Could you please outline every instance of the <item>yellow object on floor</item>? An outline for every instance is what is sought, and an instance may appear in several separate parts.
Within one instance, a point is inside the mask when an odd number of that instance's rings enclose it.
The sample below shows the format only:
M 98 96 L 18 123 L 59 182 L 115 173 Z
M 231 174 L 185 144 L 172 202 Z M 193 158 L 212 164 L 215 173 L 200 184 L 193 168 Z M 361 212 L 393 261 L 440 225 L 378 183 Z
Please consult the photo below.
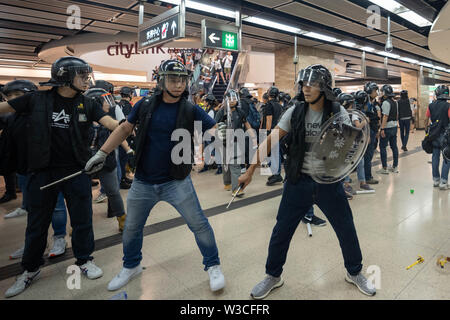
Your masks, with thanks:
M 232 187 L 231 184 L 226 185 L 224 186 L 224 190 L 229 191 L 230 191 Z
M 126 218 L 126 214 L 121 215 L 123 216 L 117 217 L 117 219 L 119 227 L 119 231 L 122 232 L 123 232 L 125 225 Z

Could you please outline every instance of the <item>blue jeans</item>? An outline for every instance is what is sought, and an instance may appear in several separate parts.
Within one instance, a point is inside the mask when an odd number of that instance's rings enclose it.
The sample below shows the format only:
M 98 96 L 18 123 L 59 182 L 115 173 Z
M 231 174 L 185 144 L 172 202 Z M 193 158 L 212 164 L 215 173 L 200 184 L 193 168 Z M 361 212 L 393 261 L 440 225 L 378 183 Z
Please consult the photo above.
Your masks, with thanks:
M 364 158 L 362 158 L 357 166 L 357 177 L 360 183 L 361 182 L 365 182 L 365 165 Z
M 204 214 L 202 210 L 190 177 L 189 176 L 183 180 L 175 180 L 160 184 L 150 184 L 142 181 L 135 178 L 129 191 L 127 201 L 127 217 L 123 234 L 123 251 L 124 255 L 123 259 L 125 268 L 133 268 L 139 265 L 142 259 L 143 229 L 150 212 L 155 205 L 160 201 L 165 201 L 172 205 L 180 214 L 185 220 L 190 230 L 194 233 L 195 239 L 203 257 L 203 263 L 206 269 L 212 266 L 220 264 L 217 247 L 213 230 Z
M 432 159 L 432 170 L 433 180 L 436 181 L 441 181 L 441 183 L 445 183 L 448 182 L 448 178 L 450 166 L 450 162 L 449 162 L 444 159 L 443 160 L 442 169 L 440 174 L 439 169 L 439 167 L 441 155 L 441 149 L 439 148 L 433 148 Z
M 411 119 L 406 119 L 408 120 L 399 120 L 400 132 L 402 144 L 403 147 L 406 147 L 408 142 L 410 129 L 411 121 Z
M 398 165 L 398 158 L 397 135 L 397 127 L 393 127 L 395 128 L 388 128 L 384 129 L 385 134 L 385 138 L 381 137 L 380 138 L 380 151 L 382 166 L 383 168 L 387 168 L 387 153 L 386 149 L 389 142 L 389 144 L 393 153 L 393 167 L 397 167 Z
M 372 167 L 372 161 L 377 142 L 376 137 L 376 131 L 370 130 L 370 140 L 366 151 L 364 157 L 364 165 L 365 181 L 369 181 L 369 180 L 373 179 L 372 172 L 371 173 Z
M 311 207 L 307 213 L 306 212 L 305 217 L 310 218 L 312 218 L 314 215 L 314 210 L 312 205 Z
M 52 221 L 52 227 L 54 231 L 54 236 L 62 237 L 66 235 L 67 215 L 66 207 L 63 194 L 59 192 L 55 208 L 53 212 Z M 28 197 L 27 187 L 29 179 L 29 175 L 22 175 L 18 174 L 18 180 L 19 186 L 22 191 L 23 201 L 22 199 L 22 204 L 21 208 L 29 211 L 28 204 Z
M 52 227 L 54 231 L 54 236 L 57 237 L 64 237 L 66 234 L 67 216 L 66 205 L 64 199 L 63 193 L 59 192 L 57 199 L 55 208 L 53 212 L 52 221 Z
M 282 273 L 291 239 L 299 223 L 308 211 L 310 211 L 313 204 L 318 205 L 328 219 L 334 230 L 338 238 L 344 259 L 345 268 L 352 275 L 357 275 L 362 269 L 362 256 L 356 231 L 353 220 L 352 213 L 341 182 L 330 184 L 318 184 L 309 176 L 303 175 L 297 183 L 293 184 L 288 181 L 285 182 L 281 201 L 276 220 L 277 221 L 272 233 L 269 246 L 269 250 L 266 266 L 266 273 L 275 277 L 279 277 Z

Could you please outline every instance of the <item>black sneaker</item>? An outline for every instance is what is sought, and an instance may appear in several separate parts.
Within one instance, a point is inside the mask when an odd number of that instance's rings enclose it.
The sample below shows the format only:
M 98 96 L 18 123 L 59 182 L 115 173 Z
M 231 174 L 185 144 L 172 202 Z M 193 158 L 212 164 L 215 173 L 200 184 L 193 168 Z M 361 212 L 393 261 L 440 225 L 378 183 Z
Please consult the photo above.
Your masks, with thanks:
M 129 184 L 132 184 L 133 180 L 126 177 L 124 177 L 125 182 Z
M 129 189 L 131 188 L 131 184 L 127 183 L 123 178 L 120 183 L 120 189 Z
M 12 195 L 8 194 L 3 194 L 5 195 L 1 198 L 0 199 L 0 203 L 5 203 L 15 199 L 17 199 L 17 195 L 16 194 Z
M 219 167 L 215 173 L 215 175 L 219 175 L 222 174 L 222 167 Z
M 306 224 L 309 223 L 316 226 L 324 226 L 326 225 L 326 221 L 315 216 L 314 216 L 311 218 L 305 216 L 302 220 L 302 222 Z
M 266 183 L 267 186 L 271 186 L 279 182 L 282 182 L 283 181 L 283 177 L 282 179 L 281 175 L 275 175 L 270 177 L 269 177 Z

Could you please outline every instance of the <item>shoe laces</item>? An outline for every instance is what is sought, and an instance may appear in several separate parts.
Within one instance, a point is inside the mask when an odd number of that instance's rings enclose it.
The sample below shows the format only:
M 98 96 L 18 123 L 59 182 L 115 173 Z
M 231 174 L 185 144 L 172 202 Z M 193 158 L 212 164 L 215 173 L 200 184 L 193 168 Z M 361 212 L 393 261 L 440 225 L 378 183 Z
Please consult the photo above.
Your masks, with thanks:
M 212 278 L 216 278 L 220 277 L 221 273 L 221 271 L 219 265 L 215 265 L 217 266 L 213 266 L 208 269 L 209 273 Z

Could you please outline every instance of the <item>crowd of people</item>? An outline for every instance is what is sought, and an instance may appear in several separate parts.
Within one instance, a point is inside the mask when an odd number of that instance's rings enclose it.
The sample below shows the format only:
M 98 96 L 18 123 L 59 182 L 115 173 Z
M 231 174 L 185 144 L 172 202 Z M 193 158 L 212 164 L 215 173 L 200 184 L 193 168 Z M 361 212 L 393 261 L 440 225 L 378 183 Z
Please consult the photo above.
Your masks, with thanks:
M 133 88 L 121 87 L 119 102 L 114 99 L 115 86 L 106 81 L 93 81 L 92 68 L 80 58 L 62 57 L 52 65 L 52 79 L 41 85 L 52 86 L 51 90 L 39 90 L 31 81 L 17 80 L 6 84 L 2 92 L 6 101 L 0 104 L 2 124 L 0 173 L 5 177 L 6 191 L 0 202 L 4 203 L 16 199 L 16 178 L 23 195 L 21 206 L 4 217 L 9 218 L 28 215 L 24 246 L 11 254 L 11 258 L 21 258 L 24 271 L 4 295 L 10 297 L 20 294 L 39 277 L 50 223 L 54 231 L 53 244 L 48 256 L 55 257 L 64 254 L 66 247 L 67 212 L 70 217 L 72 247 L 76 263 L 89 279 L 100 278 L 104 272 L 93 261 L 94 241 L 92 218 L 92 202 L 107 201 L 107 216 L 117 218 L 119 232 L 123 232 L 123 266 L 108 285 L 108 290 L 118 290 L 142 272 L 143 229 L 152 208 L 160 201 L 165 201 L 175 207 L 192 231 L 203 258 L 204 270 L 208 272 L 211 291 L 217 291 L 225 287 L 225 278 L 220 267 L 219 253 L 213 230 L 200 205 L 190 175 L 193 169 L 193 162 L 175 163 L 171 157 L 176 142 L 171 140 L 174 129 L 185 129 L 194 138 L 194 121 L 202 122 L 202 134 L 209 132 L 214 138 L 201 146 L 200 174 L 212 169 L 222 176 L 224 188 L 234 197 L 242 197 L 258 165 L 267 166 L 271 173 L 266 182 L 267 187 L 284 183 L 283 194 L 270 241 L 266 267 L 266 277 L 252 289 L 251 297 L 263 300 L 273 289 L 283 285 L 282 272 L 292 236 L 301 221 L 323 227 L 327 222 L 314 215 L 313 204 L 319 205 L 338 237 L 347 273 L 345 279 L 366 295 L 373 296 L 376 290 L 362 273 L 362 256 L 349 202 L 358 191 L 375 192 L 372 186 L 379 183 L 372 174 L 372 160 L 378 147 L 382 165 L 377 174 L 399 174 L 397 135 L 400 129 L 402 150 L 406 152 L 410 132 L 417 107 L 404 89 L 398 101 L 391 85 L 380 87 L 371 81 L 355 93 L 343 93 L 339 88 L 331 89 L 332 76 L 328 69 L 320 65 L 313 65 L 300 71 L 297 81 L 297 94 L 293 97 L 273 86 L 264 93 L 261 101 L 251 95 L 248 88 L 228 89 L 222 101 L 218 101 L 208 88 L 194 97 L 195 103 L 190 103 L 188 85 L 195 64 L 200 63 L 201 53 L 194 52 L 165 61 L 154 71 L 158 86 L 151 94 L 132 105 Z M 316 143 L 323 124 L 334 115 L 347 113 L 356 109 L 364 116 L 351 119 L 351 126 L 358 129 L 369 126 L 369 144 L 355 169 L 358 182 L 357 191 L 352 187 L 349 175 L 341 181 L 324 185 L 312 179 L 316 165 L 312 147 Z M 436 100 L 428 107 L 426 124 L 432 145 L 433 186 L 448 190 L 449 160 L 444 158 L 441 172 L 439 166 L 450 116 L 448 86 L 439 86 L 436 90 Z M 222 57 L 215 56 L 203 76 L 214 74 L 225 83 L 230 80 L 232 57 L 230 52 Z M 227 130 L 248 132 L 244 147 L 231 143 Z M 99 195 L 93 201 L 92 190 L 98 179 L 101 186 Z M 216 140 L 224 146 L 220 151 L 206 148 Z M 387 145 L 392 149 L 393 162 L 390 167 L 387 162 Z M 119 189 L 128 189 L 126 209 Z M 226 148 L 234 148 L 233 159 L 226 159 Z M 75 173 L 73 177 L 55 185 L 46 186 Z M 266 150 L 267 158 L 261 158 L 260 150 Z

